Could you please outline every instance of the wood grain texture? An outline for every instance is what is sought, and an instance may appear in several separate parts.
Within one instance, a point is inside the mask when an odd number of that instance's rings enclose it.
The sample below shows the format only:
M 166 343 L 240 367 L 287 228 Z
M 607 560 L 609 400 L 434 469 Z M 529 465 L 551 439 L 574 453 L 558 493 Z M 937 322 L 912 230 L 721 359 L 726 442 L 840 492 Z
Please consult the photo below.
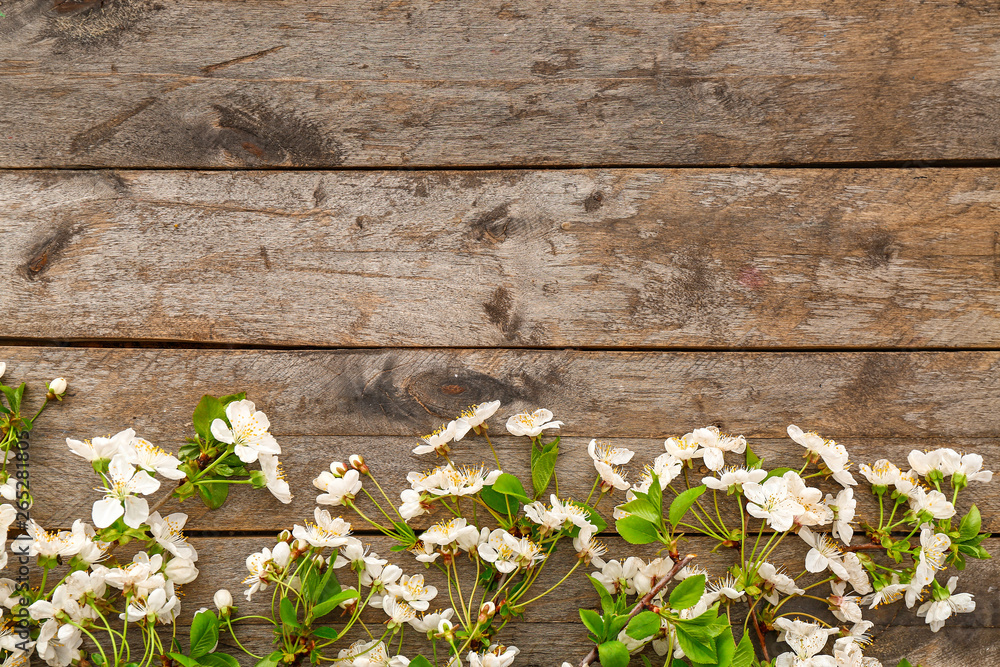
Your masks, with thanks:
M 904 656 L 927 667 L 954 667 L 966 664 L 970 655 L 992 655 L 1000 651 L 1000 636 L 996 628 L 998 605 L 991 586 L 999 575 L 996 561 L 974 561 L 960 579 L 960 590 L 976 595 L 977 613 L 953 616 L 943 630 L 936 634 L 927 630 L 924 621 L 900 603 L 865 613 L 876 625 L 872 632 L 874 642 L 865 653 L 881 658 L 886 665 L 893 665 Z M 522 652 L 518 665 L 556 665 L 565 660 L 578 662 L 587 651 L 586 632 L 578 618 L 578 607 L 598 608 L 598 600 L 589 582 L 581 575 L 571 577 L 555 591 L 532 605 L 521 622 L 511 623 L 497 639 L 518 646 Z M 241 581 L 246 574 L 241 558 L 263 547 L 273 547 L 273 538 L 192 538 L 199 555 L 200 578 L 184 587 L 181 622 L 185 627 L 196 608 L 211 604 L 211 597 L 218 588 L 231 589 L 241 614 L 266 614 L 273 590 L 259 592 L 250 603 L 243 598 Z M 271 630 L 259 620 L 250 620 L 237 625 L 238 638 L 248 648 L 262 655 L 270 651 Z M 389 543 L 383 538 L 372 538 L 371 547 L 402 567 L 405 573 L 423 573 L 429 583 L 443 590 L 444 580 L 436 569 L 425 570 L 413 560 L 388 553 Z M 700 556 L 696 561 L 718 577 L 733 561 L 733 556 L 725 552 L 710 554 L 708 541 L 696 538 L 683 545 Z M 536 585 L 539 593 L 558 581 L 573 564 L 575 553 L 558 550 Z M 806 549 L 798 540 L 779 545 L 775 562 L 800 563 Z M 834 620 L 818 601 L 802 600 L 784 607 Z M 609 538 L 609 551 L 651 557 L 651 548 L 629 546 L 617 538 Z M 423 641 L 411 635 L 403 641 L 404 654 L 411 655 L 426 649 Z M 369 609 L 361 617 L 371 629 L 385 621 L 383 611 Z M 771 657 L 788 649 L 769 635 Z M 240 649 L 224 638 L 220 648 L 238 657 Z M 742 623 L 744 608 L 739 604 L 733 607 L 733 623 Z M 448 604 L 439 598 L 432 603 L 432 610 Z M 1000 540 L 989 540 L 987 547 L 996 551 Z M 459 564 L 464 575 L 475 575 L 465 564 Z M 327 624 L 337 626 L 337 614 L 328 617 Z M 821 587 L 812 591 L 819 596 L 826 594 Z M 252 665 L 253 661 L 240 659 L 243 664 Z M 596 568 L 580 568 L 588 573 Z M 341 583 L 349 583 L 345 573 Z
M 988 468 L 999 470 L 996 373 L 1000 352 L 859 353 L 706 353 L 408 350 L 371 352 L 158 350 L 7 347 L 0 350 L 8 365 L 6 380 L 69 376 L 71 396 L 38 423 L 32 444 L 40 499 L 40 518 L 64 525 L 79 516 L 87 516 L 93 499 L 66 491 L 87 467 L 66 452 L 63 439 L 91 437 L 131 427 L 155 443 L 175 452 L 190 429 L 190 413 L 202 393 L 220 395 L 244 389 L 270 417 L 274 434 L 285 447 L 284 461 L 299 498 L 288 508 L 262 494 L 235 501 L 221 516 L 235 528 L 279 529 L 308 517 L 312 507 L 311 479 L 331 462 L 362 452 L 396 489 L 407 471 L 433 465 L 433 457 L 416 458 L 409 453 L 417 438 L 472 403 L 499 398 L 504 406 L 492 423 L 497 433 L 510 413 L 542 406 L 551 408 L 564 425 L 563 493 L 584 497 L 594 481 L 585 447 L 590 438 L 614 438 L 639 452 L 633 475 L 662 449 L 662 438 L 709 424 L 752 437 L 752 447 L 775 464 L 800 465 L 801 449 L 782 436 L 789 422 L 847 443 L 858 463 L 888 457 L 903 465 L 909 450 L 947 446 L 982 452 Z M 986 524 L 994 527 L 1000 499 L 991 485 L 974 486 L 967 497 L 983 506 Z M 523 472 L 526 453 L 524 439 L 501 437 L 497 441 L 512 471 Z M 479 464 L 490 457 L 482 443 L 470 439 L 455 447 L 458 461 Z
M 996 213 L 1000 176 L 993 170 L 795 170 L 615 170 L 448 172 L 223 173 L 118 171 L 80 172 L 0 172 L 0 273 L 0 308 L 8 314 L 4 334 L 59 339 L 135 339 L 266 345 L 380 346 L 589 346 L 636 347 L 689 346 L 747 347 L 878 346 L 991 347 L 1000 344 L 1000 300 Z
M 50 0 L 7 2 L 0 28 L 0 157 L 1 166 L 164 166 L 168 167 L 702 164 L 738 164 L 998 158 L 997 43 L 1000 38 L 995 2 L 821 0 L 693 3 L 670 1 L 640 5 L 627 1 L 548 3 L 380 1 L 351 4 L 258 0 L 248 2 L 123 0 L 80 4 L 81 11 L 59 12 Z

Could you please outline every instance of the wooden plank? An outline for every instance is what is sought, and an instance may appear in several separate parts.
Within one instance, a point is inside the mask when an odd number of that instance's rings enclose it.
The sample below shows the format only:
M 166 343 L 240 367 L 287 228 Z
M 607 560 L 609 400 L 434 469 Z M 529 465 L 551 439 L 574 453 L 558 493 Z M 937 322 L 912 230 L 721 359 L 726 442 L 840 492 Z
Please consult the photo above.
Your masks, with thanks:
M 320 4 L 309 0 L 232 2 L 212 1 L 77 3 L 81 11 L 66 11 L 46 0 L 32 0 L 6 6 L 0 30 L 0 126 L 2 166 L 163 166 L 167 167 L 456 165 L 729 164 L 997 158 L 1000 128 L 993 120 L 998 63 L 991 45 L 1000 35 L 992 3 L 827 0 L 733 0 L 704 4 L 671 1 L 640 6 L 626 0 L 554 4 L 537 0 L 517 4 L 412 1 Z
M 435 456 L 416 456 L 410 452 L 417 439 L 394 436 L 365 437 L 297 436 L 281 438 L 283 468 L 293 493 L 292 503 L 284 505 L 265 492 L 255 493 L 245 488 L 234 488 L 225 507 L 211 513 L 196 498 L 183 503 L 170 500 L 163 507 L 164 512 L 182 511 L 190 515 L 189 528 L 208 531 L 224 525 L 229 530 L 276 532 L 311 518 L 317 492 L 311 481 L 334 460 L 347 460 L 351 454 L 362 453 L 383 489 L 397 502 L 399 491 L 410 486 L 404 479 L 410 470 L 426 470 L 440 462 Z M 33 445 L 31 462 L 36 506 L 32 514 L 44 527 L 68 529 L 76 518 L 90 519 L 92 503 L 99 498 L 97 493 L 79 493 L 79 479 L 93 475 L 88 463 L 68 452 L 62 441 L 47 438 L 52 429 L 40 430 L 38 445 Z M 839 441 L 851 451 L 855 475 L 862 481 L 856 465 L 886 458 L 906 468 L 907 454 L 914 448 L 923 450 L 946 446 L 985 454 L 988 467 L 999 468 L 1000 441 L 993 439 L 906 439 L 852 438 Z M 557 468 L 560 496 L 586 500 L 597 476 L 587 453 L 588 438 L 568 437 L 562 440 L 560 461 Z M 996 484 L 974 484 L 960 495 L 958 506 L 963 515 L 974 502 L 981 511 L 984 530 L 1000 532 L 1000 490 Z M 789 440 L 752 439 L 749 446 L 766 460 L 767 467 L 802 467 L 802 448 Z M 503 469 L 529 481 L 527 443 L 510 436 L 493 438 Z M 631 448 L 637 454 L 627 469 L 632 480 L 640 474 L 643 465 L 664 451 L 662 439 L 604 439 L 613 445 Z M 450 456 L 457 465 L 496 467 L 484 441 L 473 439 L 455 446 Z M 858 517 L 877 524 L 879 511 L 876 499 L 868 494 L 858 494 Z M 613 531 L 612 506 L 624 501 L 622 494 L 616 492 L 599 504 Z M 727 516 L 739 517 L 731 498 L 720 496 L 719 502 Z M 438 513 L 413 520 L 412 526 L 424 527 L 445 517 Z M 362 496 L 359 502 L 367 516 L 378 516 L 378 511 Z M 358 531 L 369 527 L 346 511 L 344 515 Z M 836 495 L 838 488 L 832 483 L 819 483 L 821 490 Z M 693 483 L 710 473 L 702 466 L 691 477 Z M 167 486 L 154 496 L 153 503 L 169 493 Z M 734 465 L 740 458 L 734 455 L 728 459 Z
M 953 616 L 941 632 L 932 634 L 921 619 L 900 604 L 866 612 L 865 617 L 875 623 L 874 642 L 865 653 L 882 659 L 886 665 L 895 665 L 900 658 L 907 657 L 928 667 L 948 667 L 969 664 L 969 655 L 992 655 L 1000 650 L 1000 638 L 996 626 L 997 603 L 989 588 L 997 579 L 999 565 L 994 561 L 974 562 L 960 579 L 960 589 L 976 594 L 977 612 Z M 572 576 L 564 585 L 532 606 L 523 622 L 510 623 L 499 638 L 505 643 L 519 646 L 524 664 L 561 664 L 565 659 L 577 663 L 587 651 L 585 630 L 578 620 L 577 608 L 597 606 L 596 594 L 583 576 Z M 242 598 L 243 556 L 274 542 L 265 538 L 193 538 L 199 553 L 200 576 L 195 582 L 184 587 L 181 622 L 186 625 L 194 611 L 202 605 L 211 606 L 211 597 L 217 588 L 226 587 L 233 592 L 241 614 L 266 613 L 271 591 L 260 593 L 249 604 Z M 270 628 L 253 619 L 236 627 L 240 642 L 260 655 L 270 652 Z M 686 545 L 702 554 L 698 560 L 715 576 L 733 560 L 728 554 L 710 554 L 705 540 L 696 540 Z M 574 554 L 559 551 L 536 585 L 541 591 L 556 582 L 571 565 Z M 648 557 L 649 548 L 630 546 L 611 538 L 609 547 L 617 553 L 638 553 Z M 803 599 L 794 609 L 828 618 L 818 602 Z M 424 649 L 423 641 L 408 633 L 410 639 L 404 639 L 404 654 L 413 655 Z M 367 610 L 363 618 L 370 628 L 383 622 L 384 615 L 380 610 Z M 804 549 L 793 541 L 788 549 L 779 546 L 786 559 L 802 557 Z M 415 573 L 414 562 L 397 556 L 392 558 L 408 573 Z M 439 571 L 432 569 L 425 572 L 428 582 L 443 586 Z M 769 649 L 773 656 L 788 649 L 769 636 Z M 222 639 L 221 648 L 238 657 L 239 651 L 230 640 Z M 373 548 L 388 555 L 384 538 L 373 538 Z M 734 623 L 743 621 L 738 604 L 734 609 Z M 1000 540 L 989 540 L 989 548 L 996 549 Z M 252 661 L 241 659 L 241 664 L 252 665 Z M 186 632 L 178 632 L 183 644 Z
M 887 456 L 903 464 L 908 450 L 947 446 L 982 452 L 991 469 L 998 469 L 996 431 L 1000 428 L 995 388 L 1000 352 L 856 353 L 695 353 L 450 350 L 392 350 L 376 352 L 159 350 L 10 347 L 0 349 L 8 365 L 6 380 L 70 377 L 70 398 L 41 419 L 34 434 L 32 459 L 46 521 L 64 524 L 88 513 L 92 500 L 77 493 L 74 481 L 87 467 L 67 454 L 63 440 L 111 433 L 130 426 L 155 443 L 175 452 L 190 429 L 190 413 L 202 393 L 223 394 L 245 389 L 270 418 L 298 498 L 290 508 L 262 496 L 235 502 L 223 515 L 237 528 L 279 529 L 311 512 L 310 480 L 332 460 L 363 452 L 394 486 L 408 470 L 432 466 L 433 457 L 416 458 L 409 454 L 418 434 L 427 432 L 471 403 L 498 398 L 504 404 L 493 424 L 499 433 L 508 414 L 547 405 L 564 422 L 563 493 L 585 498 L 593 479 L 584 447 L 591 437 L 614 438 L 639 452 L 636 465 L 662 451 L 662 439 L 711 423 L 755 439 L 751 445 L 775 464 L 800 462 L 801 449 L 783 438 L 785 426 L 792 422 L 848 444 L 857 463 Z M 995 526 L 1000 501 L 991 485 L 976 486 L 968 496 L 984 509 L 987 525 Z M 523 472 L 524 440 L 500 437 L 497 444 L 514 472 Z M 490 457 L 482 444 L 471 440 L 456 447 L 457 460 L 476 464 Z
M 387 346 L 811 347 L 816 346 L 996 347 L 1000 342 L 996 211 L 1000 177 L 992 170 L 611 170 L 496 172 L 175 173 L 171 172 L 0 172 L 0 272 L 10 277 L 0 284 L 0 308 L 9 315 L 2 335 L 54 339 L 128 339 L 270 345 Z

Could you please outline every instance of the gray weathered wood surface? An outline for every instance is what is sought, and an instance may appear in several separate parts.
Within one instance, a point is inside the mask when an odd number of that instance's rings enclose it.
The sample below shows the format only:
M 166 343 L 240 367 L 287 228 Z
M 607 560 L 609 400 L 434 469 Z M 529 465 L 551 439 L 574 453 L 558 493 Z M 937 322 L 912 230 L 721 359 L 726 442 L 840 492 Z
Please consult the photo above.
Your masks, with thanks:
M 218 586 L 240 590 L 242 558 L 280 529 L 309 518 L 315 497 L 309 481 L 331 461 L 360 451 L 396 491 L 406 471 L 434 463 L 409 453 L 416 437 L 476 401 L 499 398 L 503 414 L 546 405 L 565 423 L 560 492 L 584 497 L 593 479 L 585 444 L 594 436 L 636 449 L 636 464 L 661 452 L 663 438 L 709 423 L 749 436 L 752 448 L 776 464 L 800 462 L 801 449 L 783 436 L 791 422 L 847 444 L 858 463 L 939 446 L 984 452 L 988 467 L 1000 470 L 1000 235 L 999 8 L 988 0 L 764 0 L 707 2 L 378 0 L 353 3 L 303 0 L 2 0 L 0 24 L 0 345 L 10 378 L 70 377 L 70 398 L 40 421 L 31 443 L 36 518 L 51 529 L 89 515 L 93 498 L 76 490 L 89 467 L 68 453 L 63 440 L 135 428 L 154 443 L 175 451 L 190 428 L 190 412 L 200 395 L 245 389 L 271 417 L 296 498 L 285 506 L 265 494 L 239 493 L 217 514 L 185 502 L 199 544 L 202 577 L 185 592 L 185 615 L 207 603 Z M 908 611 L 875 611 L 877 639 L 870 651 L 891 667 L 903 656 L 929 667 L 998 662 L 997 564 L 973 562 L 959 585 L 977 594 L 977 613 L 960 616 L 935 635 Z M 523 651 L 515 665 L 557 665 L 587 652 L 575 608 L 597 602 L 578 580 L 505 635 Z M 1000 486 L 976 485 L 963 500 L 982 507 L 985 527 L 1000 532 Z M 512 472 L 524 472 L 525 442 L 499 435 L 498 450 Z M 458 462 L 489 461 L 488 449 L 473 439 L 455 448 Z M 263 626 L 249 626 L 240 639 L 259 653 L 270 644 Z M 728 561 L 692 540 L 690 546 L 718 574 Z
M 136 0 L 94 1 L 6 0 L 0 24 L 0 166 L 222 167 L 247 166 L 344 166 L 736 164 L 999 158 L 996 80 L 1000 75 L 995 46 L 1000 34 L 996 4 L 987 0 L 949 1 L 778 0 L 634 3 L 629 0 L 509 3 L 413 0 L 372 2 Z
M 874 170 L 601 170 L 562 171 L 414 172 L 0 172 L 0 273 L 0 302 L 10 334 L 36 338 L 152 340 L 247 344 L 350 346 L 487 346 L 988 347 L 1000 343 L 1000 243 L 997 239 L 998 176 L 990 169 Z

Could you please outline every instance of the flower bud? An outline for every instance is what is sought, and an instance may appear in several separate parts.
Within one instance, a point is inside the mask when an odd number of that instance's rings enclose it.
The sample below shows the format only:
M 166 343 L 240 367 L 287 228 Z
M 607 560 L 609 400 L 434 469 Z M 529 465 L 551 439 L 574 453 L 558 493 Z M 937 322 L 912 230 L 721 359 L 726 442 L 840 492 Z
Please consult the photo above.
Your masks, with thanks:
M 301 539 L 295 539 L 291 544 L 292 550 L 298 552 L 303 552 L 308 551 L 310 547 L 309 543 L 305 540 Z
M 164 569 L 164 575 L 176 585 L 181 585 L 192 582 L 197 577 L 199 572 L 190 559 L 178 557 L 174 557 L 169 561 Z
M 478 621 L 480 623 L 484 623 L 494 616 L 496 612 L 496 607 L 493 601 L 488 601 L 482 605 L 479 612 Z
M 359 455 L 352 455 L 349 459 L 350 464 L 354 469 L 358 470 L 360 474 L 366 475 L 369 473 L 369 469 L 364 460 L 363 456 Z
M 59 377 L 52 380 L 49 384 L 49 388 L 53 393 L 58 394 L 63 394 L 67 389 L 68 384 L 66 378 Z
M 219 589 L 215 594 L 213 598 L 214 603 L 222 616 L 227 616 L 233 606 L 233 599 L 231 593 L 226 589 Z
M 438 624 L 436 637 L 450 641 L 454 638 L 453 625 L 449 620 L 442 618 Z
M 292 533 L 287 529 L 281 531 L 278 535 L 277 540 L 280 542 L 290 542 L 292 539 Z
M 332 474 L 336 477 L 341 477 L 347 472 L 349 468 L 342 462 L 339 461 L 330 463 L 330 469 Z

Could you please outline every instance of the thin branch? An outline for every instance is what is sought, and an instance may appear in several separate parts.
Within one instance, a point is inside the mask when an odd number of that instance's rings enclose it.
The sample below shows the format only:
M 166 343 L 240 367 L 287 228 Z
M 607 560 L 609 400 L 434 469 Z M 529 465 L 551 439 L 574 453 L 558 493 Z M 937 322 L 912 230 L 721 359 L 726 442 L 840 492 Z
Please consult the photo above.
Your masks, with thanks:
M 645 608 L 649 606 L 654 597 L 670 582 L 677 573 L 691 561 L 696 558 L 696 554 L 688 554 L 682 559 L 676 562 L 670 572 L 659 581 L 644 597 L 639 600 L 629 613 L 628 618 L 630 619 L 636 615 Z M 586 667 L 598 659 L 598 648 L 596 644 L 583 660 L 579 663 L 579 667 Z

